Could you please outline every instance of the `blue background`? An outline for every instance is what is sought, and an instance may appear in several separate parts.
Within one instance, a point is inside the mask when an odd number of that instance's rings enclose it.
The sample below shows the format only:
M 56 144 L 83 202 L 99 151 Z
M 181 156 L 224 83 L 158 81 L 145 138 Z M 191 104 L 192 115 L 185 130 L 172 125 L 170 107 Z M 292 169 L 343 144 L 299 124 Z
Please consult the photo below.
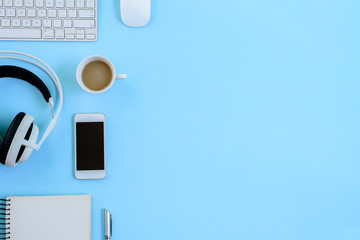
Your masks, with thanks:
M 24 51 L 40 58 L 49 64 L 59 76 L 64 90 L 64 105 L 57 125 L 39 152 L 34 152 L 28 162 L 12 169 L 0 166 L 1 195 L 92 194 L 92 239 L 103 239 L 103 207 L 112 211 L 114 222 L 113 239 L 194 239 L 228 240 L 239 239 L 285 239 L 360 239 L 360 168 L 359 131 L 360 51 L 359 16 L 360 2 L 353 0 L 332 1 L 324 0 L 196 0 L 152 0 L 152 19 L 145 28 L 128 28 L 120 20 L 119 1 L 98 1 L 98 40 L 94 42 L 0 42 L 1 49 Z M 74 178 L 73 115 L 80 112 L 104 112 L 107 117 L 107 177 L 103 180 L 78 180 Z M 0 131 L 2 137 L 17 112 L 24 111 L 33 115 L 42 131 L 49 121 L 49 109 L 37 91 L 25 83 L 8 79 L 1 82 Z M 116 82 L 109 91 L 96 95 L 85 92 L 76 84 L 75 71 L 82 58 L 95 54 L 102 55 L 112 60 L 118 72 L 128 74 L 128 80 Z

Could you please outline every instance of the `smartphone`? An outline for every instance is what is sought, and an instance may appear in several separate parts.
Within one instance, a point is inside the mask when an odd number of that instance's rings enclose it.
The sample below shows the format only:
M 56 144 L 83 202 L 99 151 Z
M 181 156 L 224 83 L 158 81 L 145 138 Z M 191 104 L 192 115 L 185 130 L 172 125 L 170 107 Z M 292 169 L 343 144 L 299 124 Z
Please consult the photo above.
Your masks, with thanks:
M 105 115 L 101 113 L 83 113 L 79 114 L 76 114 L 74 118 L 75 142 L 75 177 L 78 179 L 101 179 L 106 177 L 106 153 L 105 148 L 106 144 L 105 121 Z

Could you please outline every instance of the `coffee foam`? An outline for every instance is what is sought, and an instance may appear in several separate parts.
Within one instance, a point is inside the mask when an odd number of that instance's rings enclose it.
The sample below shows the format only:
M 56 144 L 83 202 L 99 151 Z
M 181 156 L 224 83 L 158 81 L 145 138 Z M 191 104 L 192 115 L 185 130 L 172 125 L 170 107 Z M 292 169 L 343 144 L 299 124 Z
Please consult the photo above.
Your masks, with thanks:
M 111 68 L 105 62 L 99 61 L 92 61 L 85 66 L 82 72 L 82 80 L 85 86 L 91 90 L 96 91 L 100 91 L 104 89 L 110 85 L 112 80 L 112 76 L 113 76 Z

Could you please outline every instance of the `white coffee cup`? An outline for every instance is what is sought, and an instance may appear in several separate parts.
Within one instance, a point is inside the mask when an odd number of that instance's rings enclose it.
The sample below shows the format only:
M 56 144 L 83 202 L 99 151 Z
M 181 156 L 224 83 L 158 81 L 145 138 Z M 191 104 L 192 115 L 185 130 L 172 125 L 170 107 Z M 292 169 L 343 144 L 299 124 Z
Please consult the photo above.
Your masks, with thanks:
M 111 61 L 106 58 L 102 56 L 97 55 L 93 55 L 86 58 L 82 60 L 78 66 L 76 73 L 76 77 L 77 81 L 81 88 L 88 92 L 93 93 L 99 93 L 107 91 L 113 84 L 116 79 L 126 79 L 128 75 L 124 74 L 116 74 L 115 69 Z

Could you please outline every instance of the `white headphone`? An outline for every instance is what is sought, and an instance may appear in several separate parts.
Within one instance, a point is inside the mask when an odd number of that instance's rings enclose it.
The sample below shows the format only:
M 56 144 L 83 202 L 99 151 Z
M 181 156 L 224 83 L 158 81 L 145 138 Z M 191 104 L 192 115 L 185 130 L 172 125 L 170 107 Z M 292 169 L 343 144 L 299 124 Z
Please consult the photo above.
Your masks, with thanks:
M 46 130 L 38 143 L 36 143 L 39 133 L 39 128 L 34 122 L 34 118 L 30 115 L 23 112 L 18 113 L 11 123 L 0 146 L 0 163 L 13 168 L 17 163 L 26 161 L 30 156 L 33 149 L 38 150 L 50 133 L 54 127 L 62 106 L 63 98 L 62 88 L 59 79 L 52 69 L 45 63 L 39 59 L 26 53 L 11 51 L 0 51 L 0 59 L 14 59 L 33 64 L 45 72 L 52 80 L 58 92 L 58 108 L 54 116 L 54 102 L 48 89 L 45 84 L 40 78 L 30 71 L 20 67 L 9 65 L 0 66 L 0 78 L 9 77 L 23 80 L 35 86 L 42 94 L 44 98 L 51 108 L 52 118 Z

